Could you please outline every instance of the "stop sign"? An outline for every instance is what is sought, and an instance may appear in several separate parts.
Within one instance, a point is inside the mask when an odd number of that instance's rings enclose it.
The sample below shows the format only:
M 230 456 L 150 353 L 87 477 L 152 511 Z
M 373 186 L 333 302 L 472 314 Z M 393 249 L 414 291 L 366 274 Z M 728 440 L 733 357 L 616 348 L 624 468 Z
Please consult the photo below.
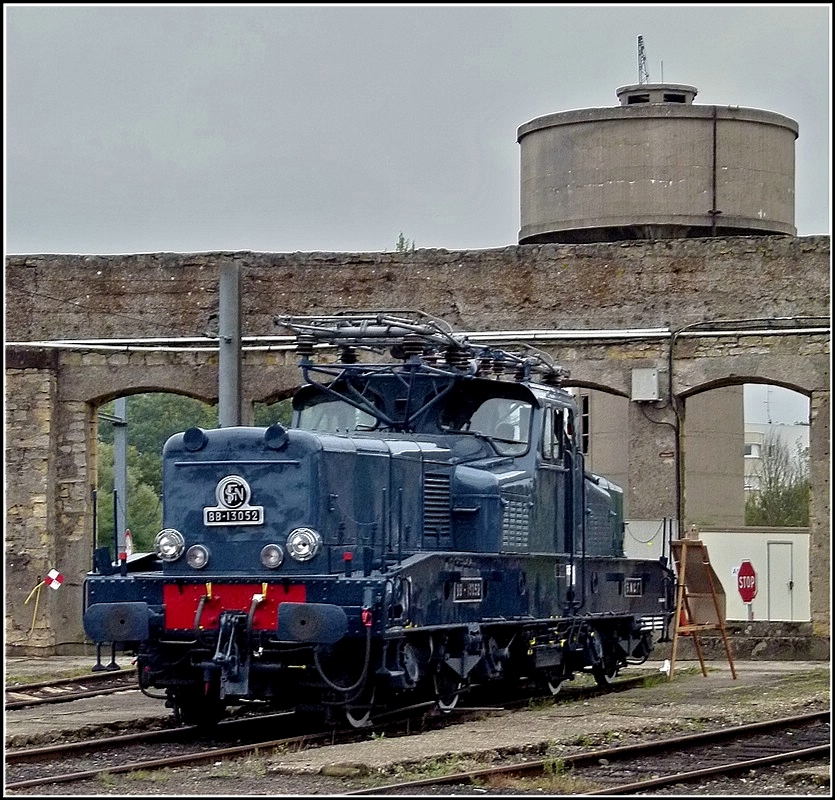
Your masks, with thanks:
M 750 561 L 744 560 L 740 566 L 737 575 L 737 585 L 739 593 L 744 603 L 751 603 L 757 593 L 757 588 L 756 573 Z

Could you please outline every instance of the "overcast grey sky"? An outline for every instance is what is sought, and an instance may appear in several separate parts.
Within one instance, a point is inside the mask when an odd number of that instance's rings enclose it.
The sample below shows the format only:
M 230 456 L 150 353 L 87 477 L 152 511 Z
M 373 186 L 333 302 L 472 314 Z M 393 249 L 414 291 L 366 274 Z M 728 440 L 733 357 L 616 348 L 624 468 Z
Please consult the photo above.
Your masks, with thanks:
M 393 251 L 400 231 L 419 247 L 488 248 L 517 243 L 519 227 L 519 151 L 516 128 L 537 116 L 577 108 L 617 105 L 616 88 L 637 82 L 637 35 L 644 37 L 650 81 L 687 83 L 698 87 L 696 102 L 772 110 L 798 121 L 796 226 L 799 235 L 830 234 L 830 5 L 391 5 L 45 6 L 5 5 L 6 253 L 107 253 L 244 249 L 260 251 Z
M 798 235 L 829 234 L 831 187 L 831 11 L 830 4 L 770 5 L 292 5 L 100 6 L 6 4 L 5 15 L 5 253 L 115 253 L 230 250 L 279 251 L 393 251 L 400 231 L 418 247 L 477 249 L 516 244 L 520 224 L 518 127 L 537 116 L 574 109 L 617 105 L 616 88 L 637 82 L 637 36 L 644 38 L 650 82 L 678 82 L 697 86 L 696 103 L 762 108 L 788 116 L 800 124 L 796 150 L 796 224 Z

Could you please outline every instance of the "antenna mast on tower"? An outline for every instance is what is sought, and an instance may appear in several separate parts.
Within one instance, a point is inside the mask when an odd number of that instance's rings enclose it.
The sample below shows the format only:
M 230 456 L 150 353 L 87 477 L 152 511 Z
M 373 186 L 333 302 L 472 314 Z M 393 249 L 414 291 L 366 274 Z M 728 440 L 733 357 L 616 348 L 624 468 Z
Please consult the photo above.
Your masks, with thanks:
M 637 38 L 638 52 L 638 84 L 645 84 L 649 82 L 649 77 L 644 46 L 643 38 L 640 34 Z

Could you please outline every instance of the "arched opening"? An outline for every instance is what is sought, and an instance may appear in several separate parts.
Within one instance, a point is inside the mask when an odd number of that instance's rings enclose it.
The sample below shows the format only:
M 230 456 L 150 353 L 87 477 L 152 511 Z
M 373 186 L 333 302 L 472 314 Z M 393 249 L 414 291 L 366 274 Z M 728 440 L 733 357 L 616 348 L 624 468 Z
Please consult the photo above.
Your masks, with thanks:
M 192 427 L 215 428 L 219 425 L 217 404 L 209 404 L 195 398 L 170 392 L 146 392 L 119 397 L 100 404 L 97 409 L 96 545 L 109 548 L 114 557 L 125 548 L 126 531 L 130 531 L 127 547 L 135 552 L 149 552 L 162 523 L 162 449 L 169 436 Z M 253 425 L 266 427 L 277 422 L 289 426 L 292 410 L 290 397 L 253 404 Z
M 809 397 L 801 392 L 776 384 L 741 382 L 705 387 L 686 397 L 686 409 L 682 440 L 686 524 L 702 527 L 738 527 L 748 525 L 787 527 L 808 525 L 809 511 Z
M 567 389 L 574 395 L 578 408 L 580 441 L 587 471 L 604 476 L 622 488 L 624 492 L 625 531 L 624 548 L 629 557 L 658 557 L 668 552 L 668 542 L 676 530 L 674 490 L 658 488 L 669 481 L 662 479 L 649 480 L 653 488 L 649 491 L 639 484 L 647 478 L 643 472 L 636 478 L 635 473 L 636 465 L 645 463 L 641 451 L 645 444 L 637 444 L 632 437 L 649 437 L 658 464 L 653 468 L 674 476 L 674 428 L 662 418 L 663 410 L 643 410 L 625 395 L 598 385 L 576 385 Z M 649 505 L 642 497 L 650 491 L 657 495 Z M 644 511 L 649 507 L 653 508 L 648 514 Z
M 716 384 L 686 397 L 682 444 L 684 460 L 684 514 L 686 530 L 695 527 L 697 537 L 705 542 L 727 596 L 726 618 L 732 620 L 792 621 L 799 622 L 810 620 L 810 534 L 809 527 L 810 479 L 809 464 L 810 397 L 788 386 L 742 381 Z
M 166 440 L 173 434 L 193 426 L 217 428 L 217 407 L 188 396 L 167 392 L 148 392 L 123 396 L 100 404 L 97 409 L 97 417 L 95 533 L 97 547 L 108 547 L 115 558 L 125 547 L 126 531 L 130 531 L 127 547 L 135 552 L 149 552 L 162 523 L 162 450 Z
M 586 468 L 591 471 L 604 476 L 622 487 L 628 486 L 628 449 L 623 433 L 628 430 L 629 399 L 615 392 L 588 386 L 576 386 L 567 388 L 574 395 L 579 411 L 579 432 Z

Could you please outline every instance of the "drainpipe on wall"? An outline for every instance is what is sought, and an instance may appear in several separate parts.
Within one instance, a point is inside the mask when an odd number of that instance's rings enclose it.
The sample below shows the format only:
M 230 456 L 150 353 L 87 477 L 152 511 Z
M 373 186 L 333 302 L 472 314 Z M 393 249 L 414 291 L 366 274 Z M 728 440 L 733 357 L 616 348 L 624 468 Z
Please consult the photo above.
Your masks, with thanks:
M 717 109 L 714 105 L 712 113 L 712 195 L 711 208 L 709 212 L 711 220 L 711 236 L 715 237 L 717 230 L 717 216 L 722 213 L 717 208 L 717 128 L 718 122 Z
M 668 402 L 675 415 L 674 434 L 674 452 L 676 469 L 675 494 L 676 517 L 677 523 L 677 537 L 682 539 L 683 533 L 682 493 L 683 473 L 681 438 L 681 416 L 673 389 L 674 383 L 674 351 L 677 336 L 683 329 L 671 331 L 668 353 Z

